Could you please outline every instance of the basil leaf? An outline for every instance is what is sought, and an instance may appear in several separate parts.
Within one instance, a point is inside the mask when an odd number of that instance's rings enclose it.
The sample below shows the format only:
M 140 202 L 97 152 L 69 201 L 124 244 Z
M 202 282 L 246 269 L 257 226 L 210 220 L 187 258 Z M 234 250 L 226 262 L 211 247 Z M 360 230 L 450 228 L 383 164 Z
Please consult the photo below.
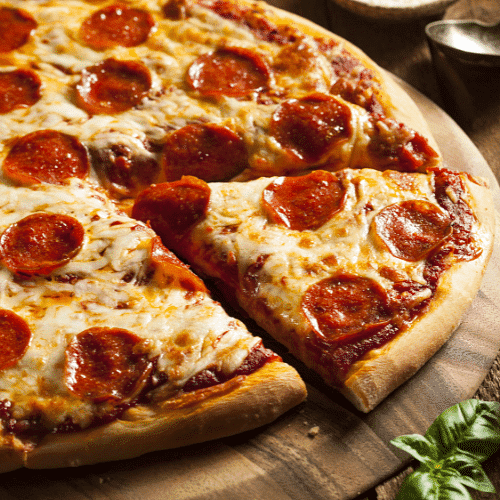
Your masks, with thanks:
M 473 500 L 470 494 L 463 484 L 459 482 L 455 476 L 442 475 L 436 474 L 432 471 L 418 469 L 406 478 L 395 500 Z
M 435 499 L 435 486 L 434 481 L 430 473 L 417 470 L 405 478 L 405 479 L 401 487 L 395 500 L 431 500 Z
M 450 408 L 437 417 L 424 436 L 414 435 L 401 436 L 392 440 L 391 443 L 407 452 L 422 463 L 419 469 L 405 479 L 396 500 L 472 500 L 467 487 L 488 493 L 495 493 L 495 489 L 480 464 L 500 447 L 500 402 L 487 402 L 471 399 L 458 404 Z
M 465 485 L 480 491 L 488 493 L 495 493 L 495 488 L 487 476 L 480 464 L 470 454 L 458 454 L 449 457 L 443 461 L 442 465 L 443 469 L 449 470 L 450 469 L 455 471 L 460 482 Z
M 470 399 L 453 406 L 438 416 L 425 435 L 428 440 L 434 443 L 441 455 L 444 456 L 456 449 L 473 454 L 478 462 L 482 462 L 495 452 L 500 447 L 500 434 L 499 430 L 500 420 L 500 403 L 479 401 L 475 399 Z
M 439 458 L 436 448 L 432 442 L 431 442 L 423 436 L 418 434 L 413 434 L 411 435 L 406 435 L 400 436 L 390 441 L 391 444 L 405 451 L 421 462 L 430 464 L 438 460 Z

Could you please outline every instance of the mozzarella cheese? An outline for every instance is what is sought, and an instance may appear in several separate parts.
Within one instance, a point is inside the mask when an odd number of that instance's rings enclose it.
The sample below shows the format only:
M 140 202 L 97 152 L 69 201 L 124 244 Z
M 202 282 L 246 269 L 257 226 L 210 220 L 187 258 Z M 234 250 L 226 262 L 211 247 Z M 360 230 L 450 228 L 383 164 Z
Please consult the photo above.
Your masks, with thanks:
M 217 274 L 217 266 L 212 266 L 205 254 L 207 244 L 222 263 L 231 255 L 231 261 L 237 263 L 240 279 L 260 257 L 266 256 L 257 273 L 258 286 L 251 301 L 266 303 L 281 331 L 296 331 L 306 336 L 309 327 L 303 318 L 301 303 L 305 293 L 312 285 L 338 273 L 348 273 L 372 279 L 390 294 L 394 284 L 390 277 L 398 275 L 398 281 L 410 281 L 425 285 L 413 298 L 415 305 L 431 296 L 432 291 L 424 277 L 425 260 L 409 261 L 394 256 L 375 234 L 373 222 L 378 213 L 389 205 L 407 200 L 422 200 L 432 203 L 441 211 L 435 196 L 432 174 L 402 174 L 365 169 L 361 170 L 346 170 L 341 173 L 346 192 L 342 209 L 316 230 L 295 230 L 270 221 L 261 204 L 263 190 L 272 182 L 281 178 L 263 178 L 245 183 L 210 183 L 211 194 L 206 217 L 193 228 L 189 237 L 193 248 L 189 249 L 190 260 L 207 275 Z M 472 229 L 473 236 L 479 242 L 484 238 L 485 228 L 477 224 Z M 240 299 L 244 305 L 248 299 L 240 289 Z M 263 314 L 261 326 L 272 324 Z M 260 315 L 259 309 L 250 306 L 255 317 Z M 386 277 L 385 269 L 390 269 L 392 273 Z
M 18 419 L 41 410 L 47 426 L 55 426 L 69 417 L 83 428 L 90 423 L 95 409 L 93 403 L 72 396 L 64 382 L 65 349 L 74 336 L 90 327 L 115 327 L 127 329 L 145 341 L 150 359 L 157 358 L 157 368 L 168 376 L 168 386 L 161 387 L 163 392 L 175 393 L 192 377 L 206 368 L 216 368 L 229 375 L 237 369 L 259 339 L 253 337 L 239 321 L 231 318 L 204 292 L 191 293 L 179 288 L 161 288 L 154 282 L 144 283 L 151 264 L 151 243 L 155 234 L 145 225 L 117 212 L 116 208 L 96 190 L 74 179 L 69 186 L 40 185 L 29 188 L 0 186 L 0 234 L 10 225 L 35 212 L 41 212 L 70 215 L 78 220 L 86 230 L 82 248 L 72 260 L 46 277 L 37 277 L 21 280 L 4 267 L 0 270 L 0 309 L 12 310 L 27 322 L 32 333 L 32 339 L 26 353 L 16 365 L 3 371 L 0 380 L 0 400 L 7 399 L 15 402 L 14 414 Z M 64 277 L 72 277 L 71 283 Z
M 0 71 L 16 67 L 29 67 L 34 69 L 42 81 L 42 99 L 30 108 L 17 109 L 3 116 L 0 125 L 0 163 L 8 152 L 12 139 L 40 129 L 52 129 L 75 136 L 86 146 L 98 149 L 117 144 L 132 145 L 132 150 L 141 156 L 157 156 L 143 146 L 148 140 L 160 143 L 168 132 L 192 122 L 206 121 L 229 126 L 243 138 L 249 152 L 249 167 L 238 179 L 278 174 L 279 160 L 285 153 L 279 144 L 268 135 L 269 123 L 279 100 L 288 97 L 296 98 L 314 92 L 328 93 L 336 78 L 330 60 L 343 52 L 342 42 L 326 51 L 319 49 L 317 40 L 307 35 L 302 36 L 293 51 L 304 54 L 303 63 L 290 80 L 290 67 L 285 71 L 273 71 L 272 93 L 280 98 L 260 105 L 256 95 L 248 101 L 222 95 L 219 100 L 204 99 L 186 88 L 185 76 L 189 67 L 198 57 L 219 47 L 223 36 L 224 45 L 251 49 L 259 53 L 271 68 L 290 55 L 282 55 L 283 46 L 259 39 L 252 31 L 237 23 L 217 15 L 208 8 L 195 4 L 191 5 L 189 18 L 178 21 L 166 19 L 162 12 L 163 0 L 145 0 L 136 4 L 154 15 L 155 27 L 146 42 L 136 47 L 115 47 L 98 52 L 80 43 L 78 31 L 83 21 L 100 7 L 92 3 L 75 0 L 8 0 L 4 5 L 21 8 L 31 14 L 38 23 L 27 44 L 7 56 Z M 99 115 L 90 116 L 75 104 L 74 91 L 82 70 L 108 58 L 141 61 L 149 69 L 152 79 L 152 88 L 139 106 L 113 116 Z M 347 103 L 352 113 L 353 138 L 341 150 L 342 166 L 349 167 L 354 144 L 364 148 L 363 136 L 368 130 L 368 112 L 355 105 Z

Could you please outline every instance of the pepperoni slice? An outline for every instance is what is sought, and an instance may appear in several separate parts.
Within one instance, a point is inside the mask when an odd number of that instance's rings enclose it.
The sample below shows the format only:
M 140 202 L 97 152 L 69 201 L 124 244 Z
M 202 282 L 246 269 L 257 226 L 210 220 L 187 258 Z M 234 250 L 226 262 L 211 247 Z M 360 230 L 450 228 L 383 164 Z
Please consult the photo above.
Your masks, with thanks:
M 208 182 L 227 180 L 235 176 L 248 166 L 248 155 L 243 139 L 229 128 L 213 124 L 191 124 L 169 134 L 165 141 L 162 158 L 162 166 L 168 181 L 178 180 L 184 175 L 192 175 Z
M 332 216 L 340 210 L 343 204 L 346 190 L 341 180 L 337 175 L 323 171 L 315 171 L 305 176 L 297 177 L 279 178 L 267 186 L 263 192 L 262 199 L 263 206 L 269 219 L 274 223 L 283 225 L 291 229 L 300 231 L 317 229 L 327 222 Z
M 340 274 L 325 279 L 311 286 L 304 295 L 302 302 L 302 310 L 313 329 L 320 337 L 329 342 L 351 341 L 356 338 L 360 338 L 388 324 L 391 315 L 386 292 L 382 287 L 370 278 L 347 274 Z
M 41 82 L 39 78 L 33 71 L 21 69 L 5 72 L 0 72 L 0 114 L 4 114 L 18 108 L 29 107 L 36 103 L 41 97 L 40 92 Z
M 33 132 L 16 140 L 4 161 L 3 168 L 4 174 L 12 180 L 24 185 L 28 185 L 45 182 L 52 184 L 62 184 L 71 177 L 83 178 L 88 175 L 89 167 L 89 162 L 86 149 L 75 137 L 53 130 L 42 130 Z
M 185 176 L 180 180 L 169 183 L 163 183 L 151 186 L 139 194 L 132 210 L 132 217 L 149 223 L 169 248 L 191 227 L 206 216 L 211 190 L 207 183 L 195 177 Z
M 4 370 L 13 366 L 23 357 L 29 345 L 31 338 L 31 332 L 29 326 L 23 319 L 12 311 L 0 309 L 0 371 Z
M 161 287 L 172 286 L 177 286 L 188 291 L 199 291 L 208 292 L 202 280 L 191 271 L 187 265 L 183 263 L 169 250 L 163 245 L 159 237 L 155 237 L 152 242 L 152 248 L 151 253 L 152 263 L 155 270 L 155 279 Z
M 136 395 L 144 385 L 151 370 L 151 363 L 144 352 L 140 347 L 141 339 L 130 331 L 118 328 L 93 327 L 78 334 L 67 347 L 65 355 L 65 383 L 69 390 L 79 398 L 92 400 L 96 402 L 112 401 L 119 402 Z
M 82 245 L 85 232 L 81 223 L 72 217 L 60 214 L 36 213 L 24 218 L 8 227 L 0 237 L 0 261 L 13 272 L 24 275 L 48 275 L 54 270 L 66 264 L 78 253 Z
M 117 46 L 131 47 L 139 45 L 146 41 L 155 23 L 153 18 L 150 13 L 142 9 L 134 8 L 128 6 L 121 3 L 117 3 L 105 7 L 95 12 L 82 23 L 79 34 L 83 42 L 93 49 L 100 51 Z
M 261 56 L 252 50 L 241 48 L 222 48 L 201 56 L 188 68 L 187 80 L 188 84 L 202 95 L 212 97 L 226 96 L 243 98 L 254 92 L 259 92 L 264 90 L 268 87 L 270 76 L 269 68 Z
M 409 200 L 390 205 L 378 213 L 374 220 L 376 233 L 394 256 L 407 261 L 418 261 L 425 258 L 447 238 L 452 233 L 451 219 L 448 213 L 442 210 L 438 206 L 424 200 Z
M 37 28 L 37 23 L 29 13 L 21 9 L 5 7 L 0 7 L 0 53 L 3 53 L 18 49 L 27 42 L 33 30 Z
M 452 225 L 453 229 L 451 239 L 455 259 L 473 260 L 477 258 L 481 255 L 482 251 L 476 239 L 473 235 L 473 227 L 477 220 L 470 206 L 467 202 L 466 190 L 462 173 L 442 168 L 434 168 L 428 170 L 434 174 L 434 183 L 435 197 L 440 207 L 447 211 L 453 220 Z
M 351 113 L 349 107 L 335 98 L 322 94 L 314 94 L 300 99 L 291 99 L 280 104 L 273 115 L 269 131 L 272 136 L 298 160 L 312 165 L 327 160 L 329 154 L 336 145 L 350 137 L 352 132 L 351 121 Z
M 81 79 L 76 87 L 76 100 L 78 105 L 91 115 L 100 114 L 115 114 L 124 112 L 140 104 L 150 90 L 152 83 L 151 75 L 147 67 L 142 62 L 128 61 L 120 61 L 110 58 L 94 66 L 89 67 L 82 71 Z
M 405 172 L 423 171 L 430 164 L 436 163 L 436 161 L 439 157 L 438 153 L 430 146 L 427 139 L 415 131 L 412 138 L 403 144 L 399 152 L 399 168 Z

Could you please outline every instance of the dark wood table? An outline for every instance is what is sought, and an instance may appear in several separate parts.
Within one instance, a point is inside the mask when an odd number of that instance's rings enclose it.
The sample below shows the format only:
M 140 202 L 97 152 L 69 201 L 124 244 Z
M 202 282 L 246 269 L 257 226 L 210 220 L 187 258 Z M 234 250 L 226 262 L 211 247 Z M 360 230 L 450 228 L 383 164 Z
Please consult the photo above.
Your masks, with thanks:
M 496 0 L 459 0 L 438 17 L 391 23 L 365 18 L 339 7 L 331 0 L 271 0 L 271 3 L 305 17 L 353 42 L 382 67 L 408 83 L 446 111 L 458 124 L 472 141 L 486 160 L 498 180 L 500 180 L 500 68 L 476 68 L 445 58 L 441 53 L 431 52 L 426 39 L 424 29 L 427 23 L 439 18 L 452 19 L 472 18 L 488 22 L 500 21 L 500 2 Z M 496 359 L 486 379 L 475 395 L 484 400 L 500 400 L 500 354 Z M 391 500 L 395 498 L 400 484 L 411 468 L 404 471 L 398 476 L 363 494 L 359 500 Z M 500 495 L 500 451 L 484 464 L 485 469 Z M 486 499 L 499 498 L 495 495 L 472 492 L 475 499 Z

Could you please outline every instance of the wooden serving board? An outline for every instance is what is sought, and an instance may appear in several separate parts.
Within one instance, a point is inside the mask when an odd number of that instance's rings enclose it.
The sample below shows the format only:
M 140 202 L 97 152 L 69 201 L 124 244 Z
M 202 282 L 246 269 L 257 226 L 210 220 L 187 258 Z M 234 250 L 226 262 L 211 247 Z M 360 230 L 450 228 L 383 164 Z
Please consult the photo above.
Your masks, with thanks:
M 32 471 L 20 470 L 0 476 L 0 499 L 5 500 L 52 500 L 56 499 L 89 500 L 270 500 L 345 500 L 354 498 L 395 473 L 409 463 L 409 456 L 388 444 L 391 439 L 402 434 L 417 433 L 423 434 L 436 416 L 446 408 L 473 395 L 484 379 L 500 347 L 500 313 L 499 309 L 500 249 L 497 243 L 480 291 L 460 326 L 449 341 L 421 371 L 367 416 L 359 413 L 346 401 L 323 383 L 302 365 L 283 352 L 285 360 L 296 366 L 308 384 L 309 394 L 307 401 L 292 410 L 269 426 L 231 438 L 176 450 L 152 453 L 136 459 L 73 469 Z M 447 167 L 468 171 L 489 179 L 500 214 L 500 190 L 493 174 L 477 149 L 451 118 L 429 100 L 410 87 L 400 82 L 420 107 L 428 121 L 444 156 Z M 266 344 L 283 353 L 270 339 Z

